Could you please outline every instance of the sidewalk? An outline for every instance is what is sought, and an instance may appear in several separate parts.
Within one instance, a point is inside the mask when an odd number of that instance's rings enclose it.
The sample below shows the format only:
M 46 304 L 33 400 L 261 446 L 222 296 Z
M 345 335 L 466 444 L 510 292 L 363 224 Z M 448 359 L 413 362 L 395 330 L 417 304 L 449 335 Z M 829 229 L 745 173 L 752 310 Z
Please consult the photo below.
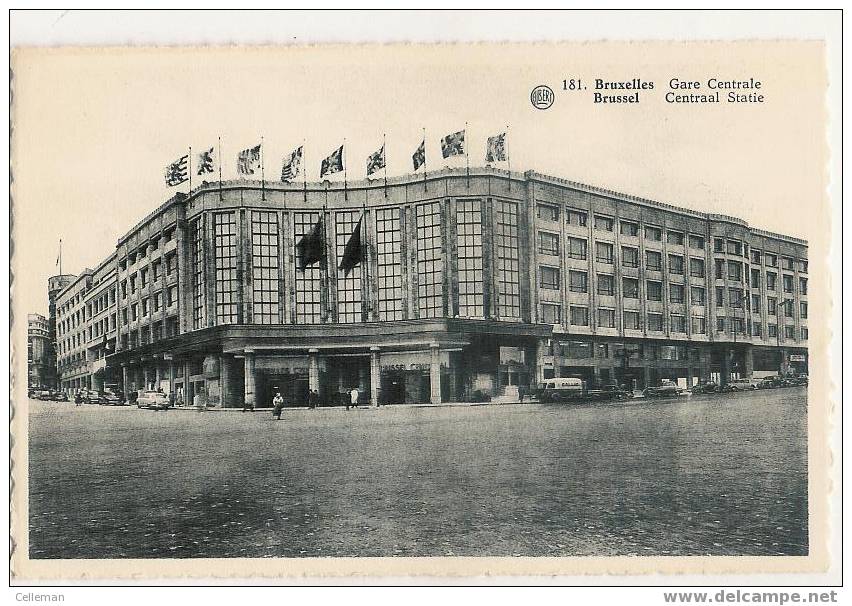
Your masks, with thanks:
M 515 401 L 509 402 L 446 402 L 438 404 L 425 403 L 417 404 L 394 404 L 382 405 L 377 407 L 365 404 L 353 408 L 360 410 L 366 410 L 406 408 L 432 408 L 455 407 L 496 406 L 528 404 L 539 403 L 539 400 L 526 400 L 522 402 Z M 168 410 L 198 412 L 244 412 L 242 407 L 214 407 L 200 408 L 192 406 L 177 406 Z M 282 409 L 283 413 L 303 411 L 322 410 L 339 410 L 346 411 L 345 406 L 321 406 L 315 409 L 311 409 L 307 407 L 297 406 L 299 407 L 286 407 Z M 272 413 L 272 407 L 255 407 L 254 411 Z M 246 413 L 251 414 L 248 410 Z

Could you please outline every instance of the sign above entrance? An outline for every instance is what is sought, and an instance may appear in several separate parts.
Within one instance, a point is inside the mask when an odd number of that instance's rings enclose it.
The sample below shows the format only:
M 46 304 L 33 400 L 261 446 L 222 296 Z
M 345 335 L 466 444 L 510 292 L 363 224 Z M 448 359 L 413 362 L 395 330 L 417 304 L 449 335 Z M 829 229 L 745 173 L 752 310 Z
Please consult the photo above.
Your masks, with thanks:
M 382 371 L 429 371 L 431 368 L 431 352 L 427 351 L 417 351 L 415 352 L 381 352 L 380 357 L 380 366 Z M 449 368 L 449 352 L 441 351 L 439 353 L 440 364 L 442 368 Z
M 807 357 L 803 354 L 791 354 L 788 359 L 792 362 L 805 362 Z

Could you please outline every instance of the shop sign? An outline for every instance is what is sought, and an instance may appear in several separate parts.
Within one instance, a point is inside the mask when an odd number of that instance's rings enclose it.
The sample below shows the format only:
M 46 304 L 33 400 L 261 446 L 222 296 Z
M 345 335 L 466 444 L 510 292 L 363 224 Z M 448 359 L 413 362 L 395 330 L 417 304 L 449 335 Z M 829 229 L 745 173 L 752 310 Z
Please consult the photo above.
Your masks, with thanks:
M 418 351 L 416 352 L 384 352 L 380 353 L 380 366 L 382 371 L 429 371 L 431 368 L 431 352 L 427 351 Z M 441 351 L 439 354 L 440 364 L 442 368 L 449 368 L 449 352 Z
M 806 356 L 802 354 L 791 354 L 788 359 L 792 362 L 805 362 L 806 360 Z

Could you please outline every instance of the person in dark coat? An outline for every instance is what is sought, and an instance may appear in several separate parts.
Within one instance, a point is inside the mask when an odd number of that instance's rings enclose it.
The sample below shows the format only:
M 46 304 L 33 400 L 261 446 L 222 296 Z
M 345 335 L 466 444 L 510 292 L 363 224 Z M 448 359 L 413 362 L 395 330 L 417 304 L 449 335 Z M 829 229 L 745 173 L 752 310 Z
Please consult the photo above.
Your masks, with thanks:
M 280 420 L 281 415 L 284 405 L 284 399 L 278 391 L 273 399 L 273 416 L 277 419 L 275 420 Z
M 314 409 L 318 406 L 318 400 L 319 396 L 317 390 L 310 390 L 308 397 L 308 404 L 309 408 Z

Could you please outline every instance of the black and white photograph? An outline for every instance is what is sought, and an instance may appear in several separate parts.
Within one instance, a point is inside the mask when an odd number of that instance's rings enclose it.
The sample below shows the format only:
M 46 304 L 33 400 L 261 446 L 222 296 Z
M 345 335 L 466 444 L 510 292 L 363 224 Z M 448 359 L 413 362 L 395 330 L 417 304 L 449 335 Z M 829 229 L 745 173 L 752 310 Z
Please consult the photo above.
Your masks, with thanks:
M 346 576 L 350 574 L 477 575 L 822 572 L 830 565 L 831 417 L 831 325 L 832 210 L 825 40 L 779 39 L 340 44 L 13 47 L 11 51 L 13 438 L 12 579 Z M 329 18 L 361 20 L 372 14 L 341 12 Z M 283 12 L 269 18 L 316 18 L 317 14 Z M 71 12 L 65 19 L 81 22 L 96 16 Z

